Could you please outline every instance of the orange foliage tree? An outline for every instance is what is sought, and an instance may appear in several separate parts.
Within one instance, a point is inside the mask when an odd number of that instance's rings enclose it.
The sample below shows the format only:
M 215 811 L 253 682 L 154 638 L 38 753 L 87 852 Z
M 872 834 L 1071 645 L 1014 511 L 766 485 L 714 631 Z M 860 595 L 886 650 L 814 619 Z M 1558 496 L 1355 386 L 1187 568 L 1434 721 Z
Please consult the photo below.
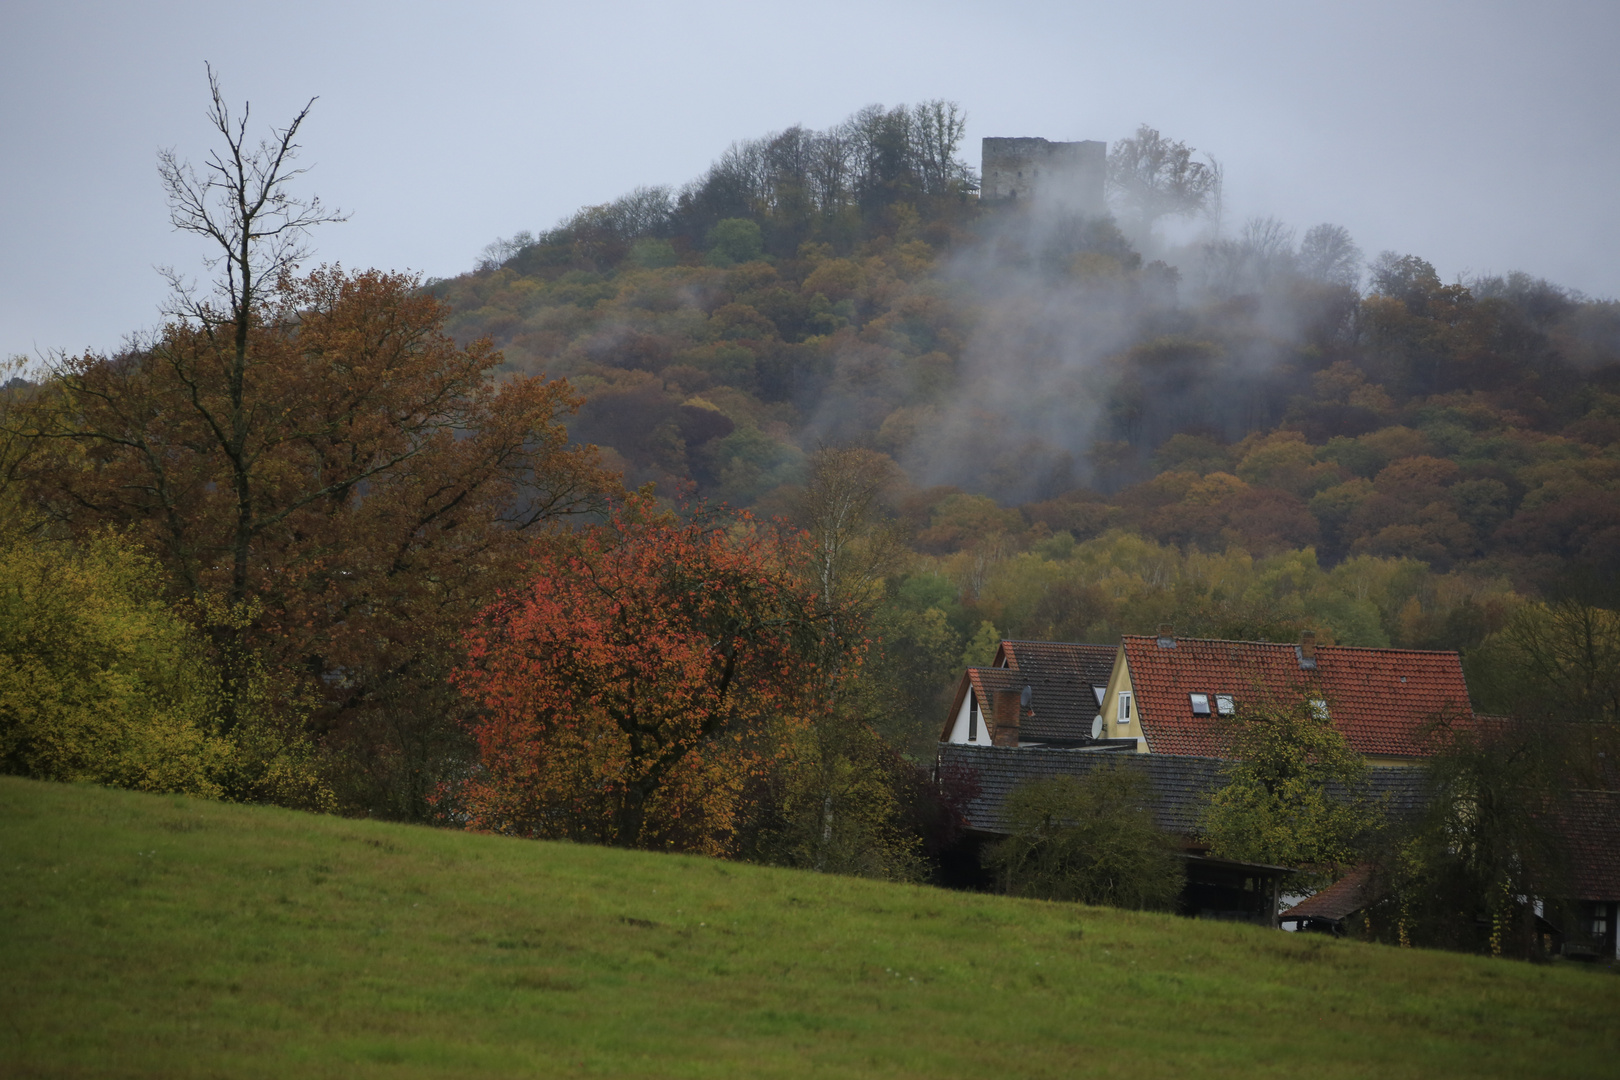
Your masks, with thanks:
M 315 701 L 316 732 L 346 764 L 353 808 L 416 817 L 441 774 L 457 729 L 446 713 L 458 700 L 444 684 L 462 628 L 516 574 L 527 547 L 526 530 L 567 513 L 595 507 L 613 482 L 596 464 L 593 450 L 570 447 L 563 419 L 578 403 L 567 383 L 535 377 L 491 380 L 501 355 L 483 342 L 460 348 L 441 330 L 442 308 L 407 275 L 322 270 L 302 278 L 284 277 L 251 315 L 242 344 L 200 322 L 174 322 L 147 345 L 110 358 L 88 354 L 59 363 L 29 432 L 38 451 L 22 467 L 35 502 L 81 537 L 111 524 L 127 531 L 163 561 L 174 596 L 207 613 L 235 698 L 267 671 L 279 693 Z
M 564 837 L 629 847 L 674 847 L 717 854 L 730 850 L 747 787 L 768 771 L 789 730 L 808 722 L 806 701 L 826 657 L 826 614 L 800 573 L 804 538 L 739 517 L 708 511 L 682 522 L 641 493 L 614 510 L 606 524 L 537 543 L 525 584 L 489 608 L 469 637 L 469 660 L 453 679 L 485 712 L 475 726 L 483 767 L 462 793 L 470 827 L 532 837 Z

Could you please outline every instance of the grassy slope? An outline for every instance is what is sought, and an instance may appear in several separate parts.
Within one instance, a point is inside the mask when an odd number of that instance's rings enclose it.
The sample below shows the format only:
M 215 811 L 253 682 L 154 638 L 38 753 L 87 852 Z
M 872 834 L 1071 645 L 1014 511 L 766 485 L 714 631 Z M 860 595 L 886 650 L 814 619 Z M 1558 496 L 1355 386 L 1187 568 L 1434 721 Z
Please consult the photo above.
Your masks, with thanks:
M 1603 974 L 1345 943 L 1243 927 L 896 886 L 705 860 L 525 842 L 0 777 L 0 1075 L 325 1076 L 981 1076 L 1612 1076 L 1620 1039 L 1614 1017 L 1620 984 Z

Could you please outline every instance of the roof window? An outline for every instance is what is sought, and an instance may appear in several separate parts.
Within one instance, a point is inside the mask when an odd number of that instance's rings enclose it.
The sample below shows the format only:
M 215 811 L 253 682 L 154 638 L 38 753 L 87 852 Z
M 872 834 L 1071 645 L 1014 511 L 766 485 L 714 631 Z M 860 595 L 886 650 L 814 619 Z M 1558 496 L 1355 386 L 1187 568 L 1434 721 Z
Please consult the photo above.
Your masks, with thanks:
M 1324 722 L 1329 720 L 1329 711 L 1328 704 L 1323 698 L 1312 698 L 1309 703 L 1313 715 L 1316 719 Z
M 1210 716 L 1211 712 L 1208 693 L 1190 693 L 1189 697 L 1193 716 Z
M 1233 695 L 1229 694 L 1216 694 L 1215 699 L 1216 709 L 1219 715 L 1224 716 L 1233 716 L 1235 713 L 1235 701 Z

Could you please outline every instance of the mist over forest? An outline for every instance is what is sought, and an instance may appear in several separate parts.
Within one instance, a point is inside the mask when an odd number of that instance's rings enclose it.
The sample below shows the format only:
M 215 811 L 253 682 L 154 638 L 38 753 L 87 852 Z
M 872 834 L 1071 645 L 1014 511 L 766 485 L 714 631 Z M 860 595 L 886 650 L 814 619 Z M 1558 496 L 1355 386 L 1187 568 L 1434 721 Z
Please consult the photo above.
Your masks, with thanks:
M 1223 219 L 1217 160 L 1146 126 L 1110 144 L 1109 215 L 1085 217 L 1058 200 L 982 206 L 973 170 L 961 159 L 962 112 L 950 103 L 909 107 L 869 107 L 826 132 L 793 128 L 733 144 L 706 173 L 678 190 L 650 187 L 582 211 L 548 231 L 492 243 L 473 273 L 433 284 L 459 340 L 490 336 L 512 369 L 566 377 L 587 400 L 570 433 L 602 447 L 629 482 L 693 483 L 704 496 L 774 513 L 786 507 L 816 447 L 866 447 L 889 457 L 901 471 L 891 499 L 920 550 L 944 557 L 976 547 L 1015 551 L 1062 533 L 1082 542 L 1118 528 L 1182 551 L 1240 548 L 1255 556 L 1310 547 L 1326 567 L 1356 555 L 1417 560 L 1442 572 L 1463 566 L 1539 590 L 1575 564 L 1612 574 L 1620 544 L 1620 504 L 1613 498 L 1620 430 L 1620 306 L 1518 273 L 1443 282 L 1419 253 L 1364 253 L 1339 225 Z

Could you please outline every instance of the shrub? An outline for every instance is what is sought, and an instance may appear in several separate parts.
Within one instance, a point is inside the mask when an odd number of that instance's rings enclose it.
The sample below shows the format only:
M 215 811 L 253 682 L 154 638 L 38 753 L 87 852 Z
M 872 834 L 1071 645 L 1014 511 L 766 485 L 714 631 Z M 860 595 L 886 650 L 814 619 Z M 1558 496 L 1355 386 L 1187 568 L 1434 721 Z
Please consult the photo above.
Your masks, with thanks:
M 1010 793 L 1005 808 L 1013 833 L 990 852 L 990 861 L 999 874 L 1004 892 L 1014 895 L 1138 909 L 1173 909 L 1181 891 L 1185 874 L 1172 837 L 1155 827 L 1150 804 L 1151 794 L 1144 776 L 1112 762 L 1080 778 L 1062 776 L 1027 782 Z

